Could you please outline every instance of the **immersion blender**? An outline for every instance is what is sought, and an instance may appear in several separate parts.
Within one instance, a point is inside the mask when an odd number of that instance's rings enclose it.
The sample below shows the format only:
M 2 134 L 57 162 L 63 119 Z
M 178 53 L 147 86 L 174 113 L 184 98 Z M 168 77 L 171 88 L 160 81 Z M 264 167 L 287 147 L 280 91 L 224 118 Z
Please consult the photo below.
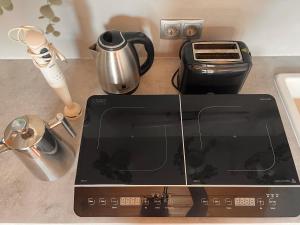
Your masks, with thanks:
M 64 110 L 64 114 L 67 118 L 71 119 L 75 119 L 79 117 L 82 113 L 82 109 L 80 105 L 72 100 L 65 78 L 56 61 L 57 58 L 64 62 L 65 58 L 51 43 L 49 43 L 45 36 L 43 31 L 38 28 L 31 26 L 21 26 L 23 27 L 14 28 L 9 31 L 8 35 L 12 40 L 20 42 L 26 45 L 28 49 L 26 50 L 31 57 L 35 66 L 41 71 L 44 77 L 48 83 L 50 87 L 54 89 L 56 93 L 65 104 Z

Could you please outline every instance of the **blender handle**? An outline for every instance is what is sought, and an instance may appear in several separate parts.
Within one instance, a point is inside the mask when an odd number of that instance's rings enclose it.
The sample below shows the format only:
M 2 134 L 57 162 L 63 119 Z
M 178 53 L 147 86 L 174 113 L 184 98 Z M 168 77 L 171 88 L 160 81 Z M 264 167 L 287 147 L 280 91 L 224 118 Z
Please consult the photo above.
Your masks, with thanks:
M 135 51 L 136 60 L 139 62 L 138 53 L 137 55 L 136 49 L 134 46 L 134 44 L 140 44 L 144 45 L 144 47 L 147 53 L 147 58 L 143 65 L 139 65 L 139 74 L 142 75 L 146 73 L 151 67 L 153 63 L 154 59 L 154 47 L 152 42 L 144 33 L 140 32 L 125 32 L 127 33 L 123 33 L 124 37 L 127 41 L 132 46 L 134 51 Z
M 75 132 L 71 126 L 62 113 L 58 113 L 55 118 L 48 123 L 48 125 L 50 128 L 51 129 L 61 124 L 63 125 L 63 126 L 70 135 L 71 136 L 74 138 L 76 137 L 76 133 Z
M 0 141 L 0 153 L 2 153 L 8 151 L 9 149 L 5 144 L 2 138 Z

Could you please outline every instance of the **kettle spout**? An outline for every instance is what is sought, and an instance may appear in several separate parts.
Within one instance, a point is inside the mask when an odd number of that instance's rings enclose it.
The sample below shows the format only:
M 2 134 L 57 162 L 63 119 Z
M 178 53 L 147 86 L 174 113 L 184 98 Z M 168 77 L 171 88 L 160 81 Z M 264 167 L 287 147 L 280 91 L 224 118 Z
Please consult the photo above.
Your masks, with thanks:
M 92 54 L 93 58 L 96 58 L 97 54 L 97 47 L 96 49 L 97 45 L 96 43 L 94 44 L 93 45 L 89 47 L 90 53 Z

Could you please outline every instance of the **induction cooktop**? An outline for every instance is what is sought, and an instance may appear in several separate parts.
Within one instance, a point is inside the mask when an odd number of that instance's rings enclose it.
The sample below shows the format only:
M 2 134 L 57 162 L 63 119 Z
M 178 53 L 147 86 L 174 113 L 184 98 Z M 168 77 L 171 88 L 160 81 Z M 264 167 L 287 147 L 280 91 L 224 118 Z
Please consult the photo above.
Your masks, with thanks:
M 300 214 L 300 198 L 299 179 L 275 100 L 271 95 L 196 95 L 180 96 L 174 95 L 158 96 L 110 96 L 91 96 L 87 104 L 75 185 L 74 210 L 78 216 L 219 216 L 245 216 L 249 217 L 278 216 L 296 216 Z

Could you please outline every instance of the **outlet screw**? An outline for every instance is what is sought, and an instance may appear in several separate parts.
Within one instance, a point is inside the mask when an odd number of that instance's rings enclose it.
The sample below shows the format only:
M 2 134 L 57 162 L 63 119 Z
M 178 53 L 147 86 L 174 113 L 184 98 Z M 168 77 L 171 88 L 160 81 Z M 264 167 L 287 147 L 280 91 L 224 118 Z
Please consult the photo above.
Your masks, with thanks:
M 178 35 L 178 29 L 175 27 L 169 27 L 166 32 L 168 36 L 173 37 Z

